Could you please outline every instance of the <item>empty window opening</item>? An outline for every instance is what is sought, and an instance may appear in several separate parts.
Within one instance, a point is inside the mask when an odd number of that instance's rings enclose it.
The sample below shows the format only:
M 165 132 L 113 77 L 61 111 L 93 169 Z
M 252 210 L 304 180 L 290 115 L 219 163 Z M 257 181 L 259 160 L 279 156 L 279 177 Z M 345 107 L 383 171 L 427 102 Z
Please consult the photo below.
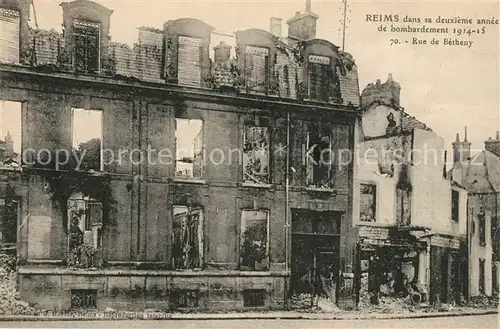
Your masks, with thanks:
M 22 103 L 9 101 L 0 100 L 0 166 L 5 167 L 20 167 L 22 158 L 21 153 L 22 129 Z
M 203 178 L 203 135 L 202 130 L 203 124 L 202 120 L 194 119 L 186 119 L 176 118 L 176 129 L 175 133 L 176 139 L 176 177 L 187 178 Z
M 500 258 L 499 259 L 500 253 L 499 255 L 500 237 L 498 234 L 499 230 L 498 229 L 498 218 L 496 217 L 492 217 L 491 220 L 490 227 L 491 225 L 490 233 L 491 237 L 490 239 L 493 243 L 492 247 L 493 251 L 493 261 L 498 261 Z
M 451 199 L 451 216 L 452 221 L 457 222 L 459 221 L 459 192 L 454 190 L 452 190 Z
M 245 126 L 244 133 L 243 165 L 244 178 L 243 178 L 244 182 L 259 184 L 268 184 L 270 175 L 269 174 L 269 140 L 270 140 L 268 127 Z
M 399 226 L 406 226 L 410 225 L 411 219 L 411 192 L 406 189 L 397 188 L 396 193 L 396 221 Z
M 17 225 L 20 207 L 20 200 L 16 198 L 9 198 L 0 198 L 0 246 L 4 247 L 15 246 L 17 239 Z
M 479 242 L 481 246 L 485 246 L 486 244 L 486 222 L 484 210 L 481 207 L 481 210 L 479 214 L 477 215 L 478 219 L 479 233 Z
M 177 206 L 173 206 L 173 216 L 172 239 L 173 243 L 172 258 L 173 268 L 178 269 L 196 269 L 201 268 L 202 264 L 203 248 L 203 209 L 197 207 Z
M 249 91 L 266 92 L 267 90 L 269 78 L 268 76 L 269 66 L 269 49 L 267 48 L 250 46 L 246 46 L 245 53 L 244 69 L 245 74 L 246 86 Z
M 261 307 L 265 306 L 266 292 L 264 289 L 249 289 L 247 290 L 243 290 L 244 307 Z
M 73 31 L 75 51 L 75 70 L 78 72 L 94 73 L 99 72 L 100 60 L 99 61 L 100 53 L 100 24 L 92 22 L 75 20 L 73 23 Z
M 0 39 L 0 62 L 17 64 L 19 61 L 19 50 L 20 44 L 19 40 L 20 32 L 20 15 L 18 11 L 2 8 L 0 8 L 0 31 L 2 31 L 2 36 Z
M 479 259 L 479 293 L 482 295 L 486 294 L 485 293 L 485 259 Z
M 264 270 L 268 268 L 268 221 L 269 213 L 266 211 L 242 210 L 241 227 L 241 240 L 240 263 L 242 269 L 253 270 Z
M 312 122 L 308 124 L 306 144 L 306 170 L 307 186 L 321 188 L 333 188 L 334 184 L 334 175 L 335 161 L 336 161 L 333 148 L 333 141 L 334 139 L 332 130 L 329 124 Z
M 363 222 L 376 222 L 376 185 L 368 184 L 361 184 L 360 188 L 361 192 L 360 205 L 361 209 L 360 210 L 360 220 Z
M 201 73 L 200 60 L 202 43 L 201 39 L 182 36 L 180 36 L 178 40 L 178 83 L 181 85 L 200 86 L 201 82 Z
M 173 290 L 171 293 L 171 303 L 175 309 L 182 308 L 196 308 L 199 306 L 200 292 L 199 290 Z
M 75 153 L 81 161 L 81 165 L 77 163 L 77 170 L 88 171 L 103 171 L 102 162 L 103 135 L 102 124 L 102 111 L 98 110 L 89 110 L 78 108 L 72 108 L 72 144 Z
M 97 201 L 79 194 L 75 192 L 68 200 L 68 248 L 70 253 L 79 259 L 77 260 L 87 262 L 86 267 L 94 267 L 98 265 L 94 252 L 82 255 L 83 252 L 101 248 L 102 243 L 103 204 Z

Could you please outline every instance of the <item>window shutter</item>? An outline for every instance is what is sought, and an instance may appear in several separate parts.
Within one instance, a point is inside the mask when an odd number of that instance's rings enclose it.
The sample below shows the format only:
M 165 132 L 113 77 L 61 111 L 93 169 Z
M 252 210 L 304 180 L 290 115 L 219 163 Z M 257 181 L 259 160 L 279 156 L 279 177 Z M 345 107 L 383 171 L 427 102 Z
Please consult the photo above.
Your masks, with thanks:
M 100 38 L 100 25 L 97 23 L 81 21 L 75 20 L 73 24 L 73 31 L 75 46 L 75 69 L 79 72 L 99 72 Z
M 19 63 L 19 39 L 20 27 L 19 12 L 12 10 L 0 8 L 0 62 L 11 63 Z
M 268 78 L 268 68 L 269 50 L 266 48 L 260 47 L 246 46 L 245 63 L 245 69 L 246 75 L 247 85 L 251 90 L 256 91 L 265 92 L 266 90 Z
M 188 37 L 180 36 L 178 40 L 178 81 L 179 85 L 183 85 L 200 86 L 201 82 L 200 51 L 201 43 L 201 39 L 197 38 L 192 38 Z
M 87 213 L 86 226 L 86 230 L 91 230 L 92 226 L 98 224 L 102 224 L 103 210 L 102 204 L 97 202 L 91 202 L 87 204 L 87 210 L 86 215 Z

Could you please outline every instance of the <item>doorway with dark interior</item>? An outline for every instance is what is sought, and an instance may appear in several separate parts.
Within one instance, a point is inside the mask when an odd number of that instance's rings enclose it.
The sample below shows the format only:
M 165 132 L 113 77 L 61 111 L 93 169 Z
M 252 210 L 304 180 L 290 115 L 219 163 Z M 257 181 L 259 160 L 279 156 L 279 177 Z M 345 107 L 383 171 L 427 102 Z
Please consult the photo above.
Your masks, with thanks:
M 340 245 L 340 222 L 342 213 L 331 211 L 317 211 L 294 209 L 292 212 L 292 218 L 291 291 L 292 295 L 309 295 L 312 297 L 320 296 L 328 298 L 336 305 L 338 281 L 340 263 L 339 249 Z

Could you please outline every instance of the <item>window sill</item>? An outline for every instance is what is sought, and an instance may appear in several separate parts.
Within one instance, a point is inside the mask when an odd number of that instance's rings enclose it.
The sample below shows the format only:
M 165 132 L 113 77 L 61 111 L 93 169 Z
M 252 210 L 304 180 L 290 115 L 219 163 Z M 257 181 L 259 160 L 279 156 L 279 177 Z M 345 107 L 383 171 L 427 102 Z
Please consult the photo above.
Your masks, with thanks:
M 268 189 L 272 187 L 272 184 L 262 184 L 254 183 L 244 182 L 240 184 L 242 185 L 240 186 L 244 187 L 259 188 L 266 188 Z
M 0 171 L 18 172 L 22 172 L 22 167 L 19 166 L 19 167 L 6 166 L 0 165 Z
M 202 185 L 206 184 L 206 180 L 200 179 L 188 178 L 184 178 L 179 177 L 175 178 L 172 178 L 172 182 L 175 183 L 182 183 L 195 184 Z
M 335 193 L 335 190 L 333 189 L 328 188 L 312 187 L 306 187 L 307 192 L 308 191 L 315 192 L 334 193 Z

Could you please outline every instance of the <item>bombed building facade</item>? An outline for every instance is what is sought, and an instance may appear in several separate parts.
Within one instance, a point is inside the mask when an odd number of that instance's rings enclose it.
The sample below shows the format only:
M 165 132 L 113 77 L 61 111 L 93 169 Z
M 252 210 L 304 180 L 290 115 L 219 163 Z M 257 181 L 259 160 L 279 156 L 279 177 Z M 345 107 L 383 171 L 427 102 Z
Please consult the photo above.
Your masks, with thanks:
M 449 173 L 452 180 L 465 187 L 468 192 L 467 214 L 468 218 L 468 243 L 469 251 L 468 255 L 469 263 L 469 296 L 491 296 L 499 292 L 500 272 L 500 237 L 499 233 L 500 203 L 500 133 L 496 131 L 496 136 L 485 141 L 484 148 L 481 152 L 471 152 L 471 144 L 467 139 L 467 130 L 465 130 L 464 141 L 460 140 L 459 133 L 453 145 L 453 167 Z
M 355 172 L 355 195 L 360 195 L 354 211 L 358 237 L 358 277 L 361 305 L 377 304 L 382 297 L 410 296 L 415 303 L 452 303 L 467 292 L 466 259 L 466 211 L 467 193 L 463 187 L 450 181 L 446 176 L 446 156 L 444 140 L 423 123 L 408 114 L 400 104 L 400 86 L 390 75 L 385 83 L 377 82 L 366 87 L 361 94 L 361 117 L 357 134 L 359 159 Z
M 292 293 L 313 293 L 325 288 L 325 279 L 339 306 L 353 303 L 354 292 L 353 164 L 334 155 L 336 150 L 352 150 L 359 99 L 357 68 L 352 57 L 327 40 L 316 39 L 317 15 L 308 10 L 288 20 L 288 37 L 281 36 L 281 20 L 271 19 L 272 31 L 249 29 L 235 33 L 235 58 L 229 44 L 211 45 L 212 26 L 196 19 L 184 18 L 167 21 L 162 28 L 139 28 L 139 42 L 132 47 L 111 41 L 109 33 L 112 10 L 92 1 L 82 0 L 61 3 L 64 33 L 31 28 L 28 19 L 31 0 L 4 0 L 0 2 L 1 45 L 0 86 L 2 117 L 18 115 L 19 126 L 10 128 L 16 135 L 13 148 L 23 159 L 1 164 L 0 199 L 12 204 L 8 222 L 17 227 L 17 234 L 7 240 L 15 245 L 19 263 L 19 287 L 22 298 L 42 309 L 94 308 L 135 309 L 204 309 L 283 308 Z M 319 161 L 323 154 L 330 154 L 329 161 Z

